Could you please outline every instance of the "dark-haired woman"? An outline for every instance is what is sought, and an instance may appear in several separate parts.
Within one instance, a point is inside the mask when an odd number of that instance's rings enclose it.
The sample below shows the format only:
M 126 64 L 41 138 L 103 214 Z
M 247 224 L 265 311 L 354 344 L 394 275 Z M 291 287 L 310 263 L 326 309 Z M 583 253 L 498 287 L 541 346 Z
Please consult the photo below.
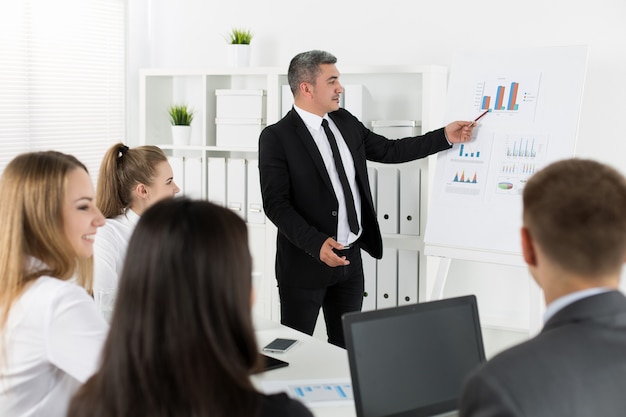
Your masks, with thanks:
M 108 338 L 105 344 L 101 368 L 81 389 L 71 404 L 69 417 L 201 416 L 216 417 L 313 417 L 303 404 L 283 394 L 263 395 L 254 388 L 249 376 L 260 366 L 251 313 L 252 295 L 252 260 L 248 245 L 247 229 L 243 220 L 234 212 L 206 201 L 174 199 L 161 201 L 149 208 L 141 217 L 129 243 Z

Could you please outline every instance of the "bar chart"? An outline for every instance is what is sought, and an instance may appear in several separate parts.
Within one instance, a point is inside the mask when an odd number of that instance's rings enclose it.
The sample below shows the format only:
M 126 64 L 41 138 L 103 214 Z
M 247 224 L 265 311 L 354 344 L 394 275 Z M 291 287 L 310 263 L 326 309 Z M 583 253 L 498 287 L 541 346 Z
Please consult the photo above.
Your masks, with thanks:
M 476 81 L 474 93 L 474 105 L 477 111 L 489 110 L 493 115 L 487 117 L 493 121 L 494 117 L 507 115 L 512 116 L 524 115 L 531 119 L 534 115 L 536 102 L 539 90 L 540 73 L 535 74 L 519 74 L 507 76 L 495 76 L 493 77 L 485 76 L 485 79 Z
M 506 163 L 501 165 L 500 173 L 505 174 L 511 174 L 524 175 L 528 176 L 533 174 L 536 170 L 536 164 L 532 163 Z
M 461 158 L 480 158 L 481 154 L 480 150 L 475 150 L 471 147 L 464 144 L 461 144 L 459 148 L 459 152 L 458 156 Z
M 521 137 L 507 140 L 506 156 L 510 158 L 525 158 L 532 159 L 537 157 L 541 145 L 538 143 L 536 143 L 535 137 Z
M 493 106 L 491 106 L 492 100 L 492 96 L 488 95 L 483 95 L 481 102 L 481 110 L 502 110 L 515 111 L 519 110 L 519 105 L 517 101 L 518 98 L 519 82 L 511 82 L 508 92 L 508 97 L 506 101 L 503 99 L 505 98 L 506 86 L 498 84 L 495 96 L 495 102 Z
M 494 154 L 497 164 L 494 164 L 494 174 L 496 174 L 495 193 L 501 195 L 520 195 L 528 178 L 541 168 L 544 164 L 548 142 L 548 135 L 538 133 L 530 134 L 516 134 L 510 133 L 496 136 L 496 142 L 497 146 L 494 150 Z M 499 170 L 495 171 L 496 166 Z

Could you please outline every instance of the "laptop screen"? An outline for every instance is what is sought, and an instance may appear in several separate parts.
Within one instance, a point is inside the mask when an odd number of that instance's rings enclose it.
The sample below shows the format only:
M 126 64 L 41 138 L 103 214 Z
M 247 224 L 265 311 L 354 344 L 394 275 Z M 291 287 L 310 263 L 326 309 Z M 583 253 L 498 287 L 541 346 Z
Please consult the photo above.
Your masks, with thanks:
M 463 382 L 468 373 L 485 360 L 483 343 L 475 295 L 465 296 L 373 311 L 349 313 L 342 316 L 357 413 L 357 417 L 409 417 L 428 416 L 456 410 Z

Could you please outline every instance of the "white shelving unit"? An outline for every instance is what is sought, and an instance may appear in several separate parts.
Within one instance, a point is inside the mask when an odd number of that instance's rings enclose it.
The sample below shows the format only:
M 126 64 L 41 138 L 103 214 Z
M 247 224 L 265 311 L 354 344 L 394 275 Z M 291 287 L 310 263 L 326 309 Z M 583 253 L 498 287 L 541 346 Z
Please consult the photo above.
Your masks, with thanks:
M 181 155 L 200 159 L 200 197 L 207 198 L 208 172 L 207 158 L 215 156 L 227 158 L 257 159 L 258 148 L 216 147 L 216 90 L 223 89 L 266 90 L 266 107 L 265 122 L 269 126 L 282 118 L 282 91 L 287 82 L 286 69 L 277 67 L 256 67 L 240 68 L 220 67 L 194 70 L 186 69 L 144 69 L 140 71 L 139 128 L 139 143 L 157 145 L 170 155 Z M 362 96 L 358 108 L 345 107 L 358 117 L 369 128 L 373 120 L 416 120 L 420 122 L 422 133 L 442 127 L 447 80 L 447 68 L 439 66 L 367 66 L 345 67 L 339 65 L 342 85 L 346 86 L 346 98 L 350 90 L 349 86 L 358 86 Z M 279 319 L 279 307 L 274 270 L 276 227 L 268 220 L 264 223 L 249 223 L 250 244 L 254 260 L 253 275 L 257 297 L 255 312 L 273 320 Z M 417 251 L 419 262 L 418 276 L 426 275 L 426 259 L 423 255 L 423 238 L 427 206 L 428 186 L 433 171 L 429 166 L 435 159 L 428 159 L 399 165 L 413 164 L 421 171 L 419 184 L 415 184 L 415 192 L 419 194 L 419 235 L 383 234 L 384 247 L 388 248 Z M 185 103 L 195 111 L 190 146 L 173 146 L 167 111 L 169 105 Z M 424 299 L 426 294 L 423 280 L 419 280 L 419 299 Z

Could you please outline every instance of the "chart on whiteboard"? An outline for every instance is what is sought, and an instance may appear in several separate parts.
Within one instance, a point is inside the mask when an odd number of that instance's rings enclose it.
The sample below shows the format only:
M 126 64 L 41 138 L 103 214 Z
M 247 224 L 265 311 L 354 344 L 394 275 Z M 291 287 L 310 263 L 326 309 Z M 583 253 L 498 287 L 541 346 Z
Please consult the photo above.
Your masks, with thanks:
M 540 73 L 535 73 L 531 74 L 521 74 L 501 76 L 490 76 L 486 75 L 481 79 L 476 81 L 473 102 L 476 111 L 490 110 L 489 118 L 501 121 L 530 122 L 534 120 L 540 80 Z
M 493 198 L 504 198 L 508 196 L 520 196 L 527 179 L 545 164 L 548 136 L 543 134 L 494 133 L 489 135 L 485 135 L 478 141 L 456 145 L 456 149 L 449 153 L 445 161 L 446 175 L 446 182 L 445 193 L 449 194 L 448 200 L 458 199 L 471 197 L 489 200 Z
M 493 180 L 487 198 L 495 196 L 503 197 L 515 195 L 520 195 L 528 178 L 545 164 L 547 144 L 548 139 L 547 135 L 529 134 L 504 134 L 495 135 L 493 148 L 492 169 L 491 176 Z
M 534 120 L 540 85 L 541 72 L 523 74 L 493 75 L 480 74 L 475 82 L 473 96 L 466 98 L 466 109 L 472 107 L 476 114 L 489 110 L 476 128 L 471 142 L 455 145 L 445 158 L 445 199 L 449 201 L 470 199 L 479 200 L 505 199 L 512 196 L 519 196 L 528 178 L 545 163 L 545 152 L 547 148 L 548 135 L 534 132 L 520 132 L 520 126 L 531 126 Z
M 451 68 L 446 102 L 445 117 L 447 121 L 475 119 L 487 111 L 475 124 L 470 142 L 456 143 L 448 151 L 438 152 L 424 240 L 427 254 L 452 257 L 464 256 L 470 259 L 493 260 L 492 254 L 521 254 L 519 231 L 522 219 L 522 198 L 524 187 L 531 176 L 551 162 L 574 155 L 585 74 L 588 47 L 572 47 L 488 50 L 482 51 L 470 50 L 458 52 Z M 509 262 L 508 258 L 495 256 L 499 260 Z

